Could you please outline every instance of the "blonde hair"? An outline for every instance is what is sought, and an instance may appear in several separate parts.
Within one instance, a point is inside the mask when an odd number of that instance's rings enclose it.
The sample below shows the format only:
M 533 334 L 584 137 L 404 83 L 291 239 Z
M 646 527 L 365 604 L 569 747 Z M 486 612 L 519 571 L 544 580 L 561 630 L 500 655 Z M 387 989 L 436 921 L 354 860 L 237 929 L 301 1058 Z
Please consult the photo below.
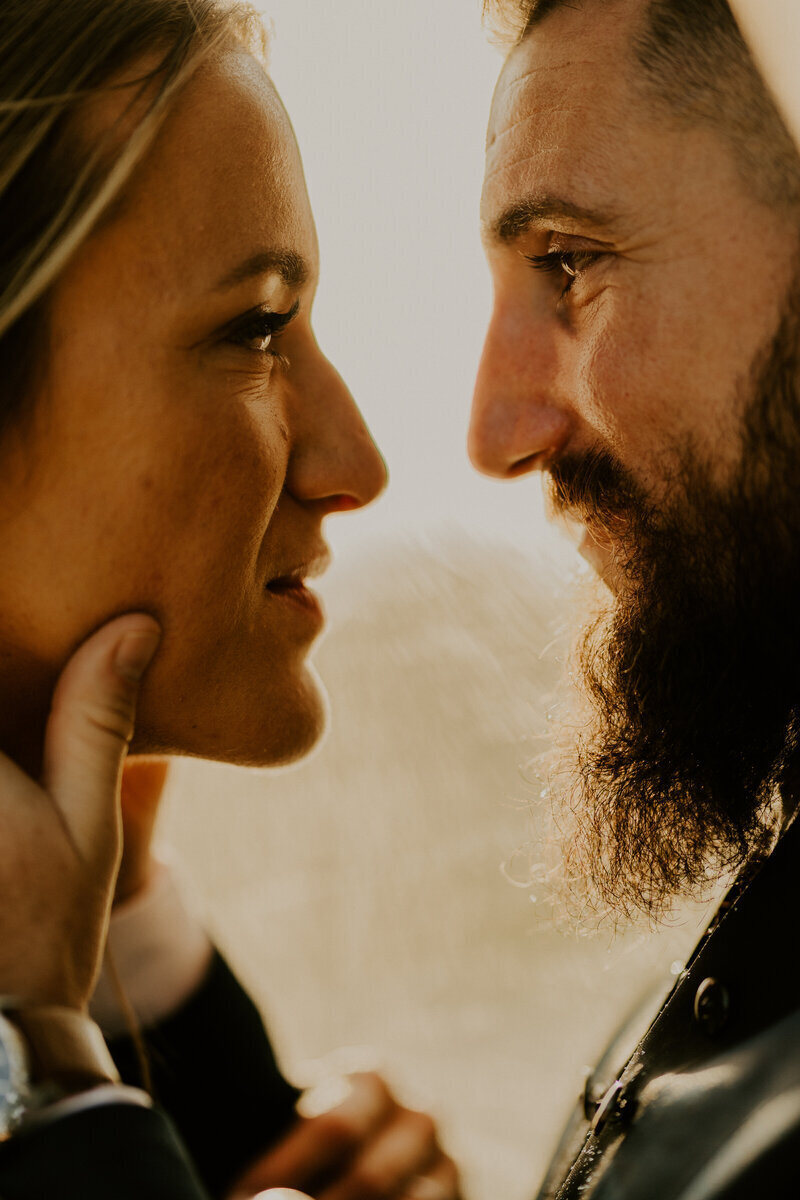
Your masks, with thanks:
M 237 0 L 5 0 L 0 11 L 0 385 L 0 433 L 23 408 L 35 369 L 47 292 L 74 253 L 120 197 L 125 184 L 156 135 L 173 98 L 207 56 L 232 39 L 265 59 L 266 35 L 254 8 Z M 91 99 L 120 87 L 120 76 L 146 60 L 141 77 L 125 80 L 133 95 L 123 116 L 137 115 L 134 122 L 121 120 L 96 143 L 81 134 L 79 115 Z

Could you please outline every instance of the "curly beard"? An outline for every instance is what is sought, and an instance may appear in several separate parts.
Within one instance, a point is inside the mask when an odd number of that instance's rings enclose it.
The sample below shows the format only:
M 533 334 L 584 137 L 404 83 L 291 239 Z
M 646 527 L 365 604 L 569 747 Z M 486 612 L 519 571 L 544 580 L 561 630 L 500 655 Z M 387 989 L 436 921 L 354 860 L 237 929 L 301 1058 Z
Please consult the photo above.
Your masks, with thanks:
M 776 802 L 797 746 L 800 714 L 800 405 L 798 401 L 798 344 L 800 340 L 800 284 L 797 280 L 773 342 L 754 364 L 743 419 L 739 465 L 724 485 L 712 484 L 712 466 L 684 445 L 670 481 L 668 502 L 655 507 L 629 472 L 605 452 L 554 462 L 549 478 L 555 508 L 580 514 L 591 527 L 602 529 L 617 551 L 618 591 L 582 631 L 572 654 L 578 696 L 561 725 L 550 781 L 559 806 L 567 881 L 582 907 L 630 918 L 636 910 L 658 920 L 678 895 L 700 897 L 714 878 L 743 864 L 773 834 Z

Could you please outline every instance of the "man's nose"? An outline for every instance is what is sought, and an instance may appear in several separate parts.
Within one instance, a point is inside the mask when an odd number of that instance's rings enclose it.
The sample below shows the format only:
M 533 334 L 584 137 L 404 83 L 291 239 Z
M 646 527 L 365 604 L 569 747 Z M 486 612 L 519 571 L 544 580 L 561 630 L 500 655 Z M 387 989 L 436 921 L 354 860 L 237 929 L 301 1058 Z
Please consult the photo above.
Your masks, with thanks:
M 544 328 L 495 315 L 486 337 L 474 390 L 468 440 L 468 452 L 473 465 L 484 474 L 503 479 L 509 479 L 542 467 L 562 450 L 570 435 L 572 420 L 567 407 L 559 401 L 558 362 L 556 341 Z

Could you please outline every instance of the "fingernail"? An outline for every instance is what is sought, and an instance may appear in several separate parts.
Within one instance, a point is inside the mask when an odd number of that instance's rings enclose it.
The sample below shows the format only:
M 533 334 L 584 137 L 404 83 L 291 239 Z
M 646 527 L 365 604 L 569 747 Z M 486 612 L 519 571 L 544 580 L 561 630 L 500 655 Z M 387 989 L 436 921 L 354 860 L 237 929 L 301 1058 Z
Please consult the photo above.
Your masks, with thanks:
M 160 630 L 152 629 L 126 633 L 122 638 L 117 648 L 113 667 L 119 675 L 132 682 L 138 682 L 149 665 L 158 647 L 161 636 Z

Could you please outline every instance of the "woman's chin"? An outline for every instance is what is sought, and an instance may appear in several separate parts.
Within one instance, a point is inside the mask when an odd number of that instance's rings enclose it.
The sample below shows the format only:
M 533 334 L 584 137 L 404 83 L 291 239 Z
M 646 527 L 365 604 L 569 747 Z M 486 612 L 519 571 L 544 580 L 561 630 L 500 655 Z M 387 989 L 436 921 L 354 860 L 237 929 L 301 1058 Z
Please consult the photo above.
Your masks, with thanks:
M 304 759 L 319 746 L 328 727 L 330 713 L 328 696 L 323 684 L 313 667 L 307 666 L 304 686 L 293 695 L 283 714 L 281 722 L 273 724 L 268 738 L 249 759 L 227 760 L 237 761 L 242 765 L 257 767 L 273 767 L 288 766 Z
M 283 767 L 297 762 L 307 756 L 319 743 L 327 727 L 329 712 L 327 693 L 314 668 L 308 664 L 298 678 L 277 697 L 270 697 L 269 708 L 260 703 L 245 706 L 218 704 L 210 711 L 185 711 L 181 720 L 175 720 L 175 708 L 170 715 L 141 709 L 130 751 L 138 755 L 191 756 L 250 767 Z

